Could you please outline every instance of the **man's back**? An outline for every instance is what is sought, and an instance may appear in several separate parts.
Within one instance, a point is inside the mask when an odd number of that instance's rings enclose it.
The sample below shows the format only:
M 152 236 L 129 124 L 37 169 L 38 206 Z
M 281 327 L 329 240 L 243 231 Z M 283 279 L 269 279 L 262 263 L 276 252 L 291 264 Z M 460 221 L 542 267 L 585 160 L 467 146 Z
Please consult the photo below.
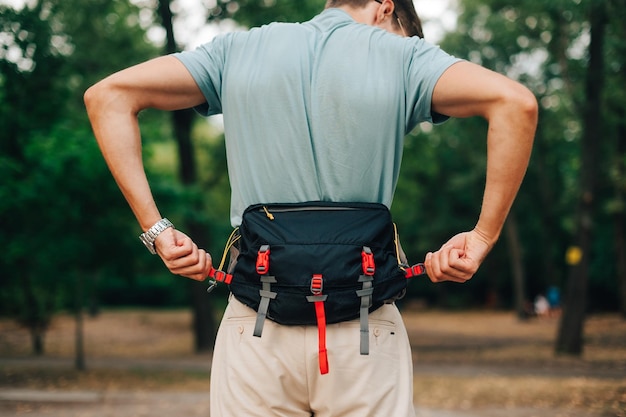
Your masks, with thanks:
M 408 39 L 356 22 L 340 9 L 329 9 L 311 21 L 301 24 L 273 24 L 247 32 L 233 33 L 204 46 L 203 50 L 177 55 L 189 69 L 207 97 L 211 113 L 224 113 L 230 178 L 233 190 L 232 221 L 236 225 L 244 208 L 255 203 L 313 201 L 318 200 L 379 202 L 390 206 L 401 161 L 403 136 L 421 120 L 430 120 L 431 90 L 441 74 L 454 59 L 416 38 Z M 208 83 L 205 71 L 209 71 Z
M 171 273 L 201 281 L 216 273 L 210 254 L 163 217 L 153 198 L 143 165 L 138 114 L 144 109 L 176 110 L 196 106 L 225 115 L 229 171 L 233 188 L 233 225 L 247 204 L 314 200 L 318 199 L 376 201 L 390 204 L 400 160 L 402 136 L 417 123 L 438 113 L 456 117 L 480 116 L 489 123 L 486 136 L 488 150 L 485 190 L 475 228 L 455 234 L 437 250 L 426 254 L 424 262 L 430 280 L 464 282 L 471 279 L 497 240 L 528 165 L 537 119 L 537 101 L 528 89 L 498 74 L 466 61 L 453 65 L 457 60 L 415 38 L 393 36 L 407 33 L 399 22 L 412 0 L 327 0 L 328 10 L 312 21 L 301 25 L 274 25 L 245 34 L 226 35 L 194 52 L 157 58 L 120 71 L 92 86 L 85 94 L 85 102 L 97 141 L 114 177 L 144 232 L 141 237 L 151 253 L 157 253 Z M 268 320 L 262 338 L 255 337 L 257 317 L 264 317 L 260 302 L 258 313 L 231 296 L 217 336 L 211 371 L 211 414 L 222 416 L 406 416 L 414 416 L 412 358 L 408 338 L 398 310 L 393 304 L 385 304 L 365 317 L 370 280 L 361 280 L 359 315 L 372 324 L 369 332 L 363 331 L 366 320 L 352 321 L 323 325 L 326 290 L 321 275 L 310 271 L 314 307 L 318 326 L 284 326 Z M 276 276 L 261 275 L 259 297 L 270 301 Z M 258 250 L 259 274 L 266 273 L 268 249 Z M 363 273 L 373 272 L 367 245 L 362 248 Z M 321 375 L 322 358 L 337 365 L 334 372 Z M 359 355 L 358 340 L 369 340 L 370 355 Z M 321 245 L 320 253 L 309 262 L 326 255 L 330 246 Z M 328 256 L 328 262 L 341 267 L 342 263 Z M 295 268 L 302 257 L 294 256 Z

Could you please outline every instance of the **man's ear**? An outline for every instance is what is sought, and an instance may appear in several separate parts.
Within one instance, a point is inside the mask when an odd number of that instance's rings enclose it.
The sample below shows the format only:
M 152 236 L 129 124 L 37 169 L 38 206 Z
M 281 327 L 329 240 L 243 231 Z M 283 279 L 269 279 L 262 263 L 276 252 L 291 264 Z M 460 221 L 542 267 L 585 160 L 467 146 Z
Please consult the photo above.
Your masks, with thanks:
M 379 7 L 376 15 L 376 19 L 377 23 L 384 22 L 388 18 L 392 16 L 394 11 L 395 6 L 393 0 L 383 0 Z

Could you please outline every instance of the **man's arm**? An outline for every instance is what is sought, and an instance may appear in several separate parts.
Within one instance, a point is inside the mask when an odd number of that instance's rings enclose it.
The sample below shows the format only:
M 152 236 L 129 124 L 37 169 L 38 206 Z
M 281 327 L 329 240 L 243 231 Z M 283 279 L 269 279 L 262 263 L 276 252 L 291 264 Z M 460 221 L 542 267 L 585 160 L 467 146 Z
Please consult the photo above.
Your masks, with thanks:
M 145 173 L 142 160 L 142 149 L 138 118 L 140 111 L 149 108 L 172 110 L 187 108 L 203 103 L 205 99 L 192 77 L 179 60 L 167 55 L 126 69 L 110 76 L 91 87 L 85 93 L 84 100 L 94 133 L 103 155 L 119 187 L 136 217 L 141 227 L 145 231 L 162 218 L 153 198 Z M 160 234 L 155 241 L 156 250 L 172 273 L 199 280 L 204 279 L 211 266 L 211 258 L 204 250 L 200 249 L 185 235 L 177 230 L 170 228 Z
M 472 277 L 498 238 L 526 171 L 531 152 L 538 116 L 537 102 L 534 96 L 527 88 L 501 75 L 469 62 L 460 62 L 450 67 L 440 78 L 434 90 L 432 102 L 433 111 L 453 117 L 481 116 L 488 121 L 487 146 L 487 165 L 486 182 L 480 216 L 474 230 L 454 236 L 436 252 L 427 254 L 425 262 L 429 276 L 433 282 L 446 281 L 464 282 Z

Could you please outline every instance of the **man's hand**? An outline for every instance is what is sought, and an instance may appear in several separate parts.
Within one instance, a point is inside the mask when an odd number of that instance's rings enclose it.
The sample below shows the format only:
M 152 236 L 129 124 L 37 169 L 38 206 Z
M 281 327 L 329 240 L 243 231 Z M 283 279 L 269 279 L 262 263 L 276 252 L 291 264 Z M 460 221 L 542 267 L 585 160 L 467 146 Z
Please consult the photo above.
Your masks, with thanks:
M 461 233 L 453 237 L 434 253 L 430 252 L 426 254 L 425 263 L 427 273 L 432 282 L 452 281 L 460 283 L 468 281 L 476 272 L 490 250 L 492 245 L 476 229 L 472 231 Z
M 205 280 L 212 266 L 212 258 L 205 250 L 201 249 L 185 234 L 173 228 L 168 228 L 159 235 L 154 243 L 158 254 L 161 258 L 168 269 L 174 274 L 200 281 Z

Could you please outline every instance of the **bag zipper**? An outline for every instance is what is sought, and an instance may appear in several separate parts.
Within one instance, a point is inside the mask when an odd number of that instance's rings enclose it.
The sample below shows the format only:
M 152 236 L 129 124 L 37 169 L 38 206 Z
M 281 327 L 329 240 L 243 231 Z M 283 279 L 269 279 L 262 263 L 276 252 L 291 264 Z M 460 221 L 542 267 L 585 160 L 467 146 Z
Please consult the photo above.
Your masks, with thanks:
M 268 211 L 267 207 L 265 206 L 262 207 L 262 208 L 266 215 L 269 219 L 270 220 L 274 220 L 274 215 Z
M 355 210 L 359 210 L 359 208 L 351 207 L 324 206 L 295 207 L 283 208 L 271 208 L 271 213 L 266 206 L 262 206 L 258 211 L 263 211 L 270 221 L 275 219 L 274 213 L 300 212 L 303 211 L 332 211 Z

